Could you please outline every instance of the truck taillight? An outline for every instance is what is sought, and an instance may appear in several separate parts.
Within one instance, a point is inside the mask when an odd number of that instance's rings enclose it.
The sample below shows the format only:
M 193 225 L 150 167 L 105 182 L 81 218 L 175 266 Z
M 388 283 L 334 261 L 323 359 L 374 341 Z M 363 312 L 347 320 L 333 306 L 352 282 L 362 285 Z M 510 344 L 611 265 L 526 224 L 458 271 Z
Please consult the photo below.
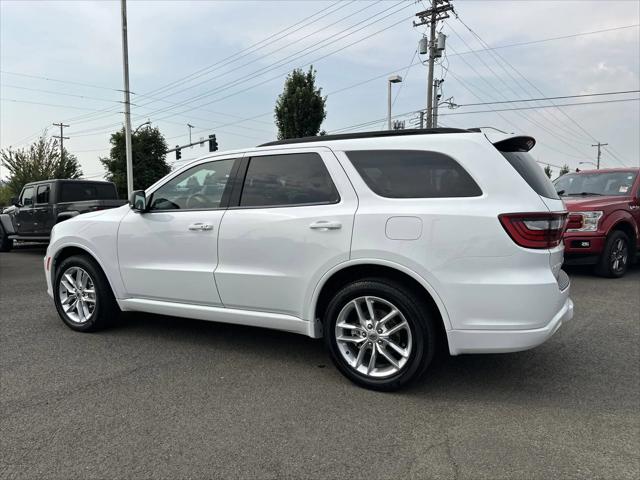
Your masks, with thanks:
M 578 230 L 582 228 L 583 226 L 583 216 L 580 214 L 575 214 L 571 213 L 573 214 L 569 214 L 568 218 L 567 229 L 570 230 L 574 230 L 572 229 Z
M 539 213 L 511 213 L 499 215 L 499 220 L 506 231 L 516 244 L 525 248 L 542 249 L 553 248 L 560 244 L 567 222 L 567 212 L 555 212 Z

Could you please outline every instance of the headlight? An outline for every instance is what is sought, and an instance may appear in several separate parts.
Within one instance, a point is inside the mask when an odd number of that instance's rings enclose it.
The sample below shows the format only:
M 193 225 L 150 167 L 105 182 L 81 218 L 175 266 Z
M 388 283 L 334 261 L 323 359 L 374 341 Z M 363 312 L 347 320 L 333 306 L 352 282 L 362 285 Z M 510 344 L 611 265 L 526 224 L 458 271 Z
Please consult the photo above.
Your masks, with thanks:
M 587 211 L 583 212 L 570 212 L 567 228 L 567 231 L 572 232 L 586 232 L 597 231 L 599 219 L 603 216 L 603 211 Z

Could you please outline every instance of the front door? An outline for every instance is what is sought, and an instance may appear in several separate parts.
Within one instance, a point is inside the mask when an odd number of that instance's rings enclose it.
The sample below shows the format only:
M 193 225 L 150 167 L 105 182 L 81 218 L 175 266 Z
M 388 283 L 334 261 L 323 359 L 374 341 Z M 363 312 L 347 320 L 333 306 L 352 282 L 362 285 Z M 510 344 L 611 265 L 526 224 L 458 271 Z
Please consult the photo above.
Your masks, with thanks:
M 129 212 L 122 220 L 118 235 L 118 255 L 121 274 L 128 296 L 203 305 L 220 305 L 220 298 L 214 281 L 214 271 L 218 261 L 217 238 L 220 222 L 224 213 L 225 193 L 234 162 L 239 161 L 233 158 L 223 158 L 198 164 L 173 177 L 154 191 L 149 193 L 149 210 L 144 213 Z
M 219 263 L 215 273 L 216 282 L 225 307 L 289 314 L 302 318 L 306 296 L 330 268 L 349 259 L 350 244 L 357 199 L 355 192 L 334 154 L 329 150 L 292 149 L 246 154 L 240 174 L 246 169 L 241 195 L 233 195 L 230 207 L 223 218 L 218 240 L 219 252 Z
M 34 235 L 34 225 L 35 221 L 34 214 L 34 205 L 35 187 L 31 186 L 23 188 L 19 201 L 18 211 L 16 215 L 16 233 L 19 235 Z

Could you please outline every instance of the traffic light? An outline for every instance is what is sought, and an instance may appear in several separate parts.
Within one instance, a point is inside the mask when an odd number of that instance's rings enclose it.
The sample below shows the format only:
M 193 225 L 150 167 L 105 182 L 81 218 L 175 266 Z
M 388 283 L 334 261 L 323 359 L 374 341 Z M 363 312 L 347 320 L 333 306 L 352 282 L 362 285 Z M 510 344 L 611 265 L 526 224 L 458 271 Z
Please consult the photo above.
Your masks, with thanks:
M 182 155 L 181 154 L 181 148 L 180 150 L 179 145 L 176 145 L 176 151 L 175 149 L 176 155 L 176 160 L 180 160 Z
M 209 150 L 210 152 L 217 151 L 218 149 L 218 145 L 217 141 L 216 136 L 215 134 L 211 134 L 210 136 L 209 134 Z

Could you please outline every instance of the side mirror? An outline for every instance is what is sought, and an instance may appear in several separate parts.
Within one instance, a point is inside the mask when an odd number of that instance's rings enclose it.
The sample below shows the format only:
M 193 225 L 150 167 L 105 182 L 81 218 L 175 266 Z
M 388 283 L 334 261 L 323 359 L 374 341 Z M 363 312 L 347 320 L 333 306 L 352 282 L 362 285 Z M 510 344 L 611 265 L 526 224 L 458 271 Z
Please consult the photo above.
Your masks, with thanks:
M 16 197 L 11 197 L 10 201 L 11 205 L 18 207 L 20 206 L 19 203 L 19 199 Z
M 142 213 L 147 211 L 147 201 L 146 196 L 144 190 L 138 190 L 132 192 L 129 202 L 130 205 L 133 210 Z

